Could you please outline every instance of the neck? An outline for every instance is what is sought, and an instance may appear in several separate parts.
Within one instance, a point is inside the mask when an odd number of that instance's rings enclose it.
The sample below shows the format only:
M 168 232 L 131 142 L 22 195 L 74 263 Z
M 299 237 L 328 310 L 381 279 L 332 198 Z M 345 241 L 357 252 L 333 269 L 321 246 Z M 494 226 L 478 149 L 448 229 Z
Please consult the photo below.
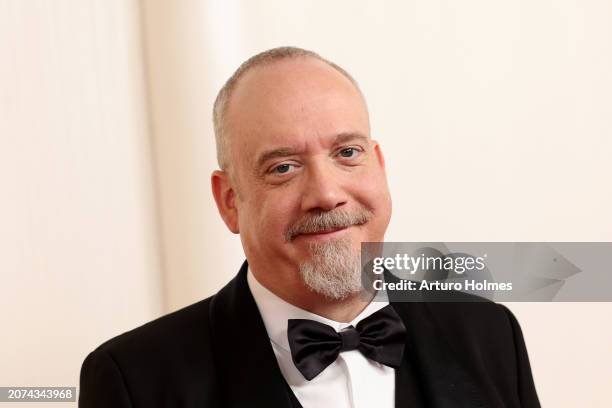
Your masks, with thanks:
M 334 321 L 347 323 L 351 321 L 361 313 L 367 306 L 372 301 L 373 295 L 366 298 L 360 293 L 355 294 L 341 300 L 331 300 L 320 295 L 311 293 L 309 300 L 300 305 L 294 304 L 294 305 L 310 312 Z M 287 301 L 291 303 L 288 299 Z

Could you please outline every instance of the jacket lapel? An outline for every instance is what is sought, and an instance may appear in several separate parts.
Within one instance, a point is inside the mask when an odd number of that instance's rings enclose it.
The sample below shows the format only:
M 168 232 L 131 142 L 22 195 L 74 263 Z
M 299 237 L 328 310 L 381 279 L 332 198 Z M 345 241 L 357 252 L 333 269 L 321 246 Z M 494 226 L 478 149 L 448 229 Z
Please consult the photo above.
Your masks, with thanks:
M 236 277 L 215 295 L 211 303 L 210 314 L 216 374 L 221 385 L 225 406 L 232 407 L 292 407 L 292 401 L 289 394 L 290 389 L 287 385 L 281 373 L 268 336 L 256 304 L 248 287 L 246 278 L 247 266 L 246 260 Z
M 430 407 L 438 407 L 471 408 L 484 407 L 481 395 L 473 380 L 465 369 L 459 363 L 454 356 L 447 340 L 435 325 L 435 320 L 427 303 L 403 303 L 390 301 L 392 305 L 402 318 L 407 330 L 407 338 L 402 365 L 396 372 L 396 408 L 425 406 Z

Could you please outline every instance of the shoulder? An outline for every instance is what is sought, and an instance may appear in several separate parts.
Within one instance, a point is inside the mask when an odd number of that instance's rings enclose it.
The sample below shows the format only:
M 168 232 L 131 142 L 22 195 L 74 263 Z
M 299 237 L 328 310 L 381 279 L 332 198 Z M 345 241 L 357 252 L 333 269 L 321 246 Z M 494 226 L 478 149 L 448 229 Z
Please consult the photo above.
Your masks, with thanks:
M 460 291 L 440 291 L 433 290 L 417 293 L 416 296 L 411 294 L 394 297 L 394 304 L 400 313 L 409 316 L 412 321 L 425 321 L 435 324 L 445 331 L 460 333 L 466 331 L 475 332 L 488 331 L 494 328 L 500 330 L 509 329 L 516 320 L 508 308 L 485 298 Z
M 212 298 L 208 298 L 164 316 L 110 339 L 99 346 L 88 355 L 82 364 L 80 380 L 81 384 L 81 400 L 84 406 L 129 406 L 125 401 L 138 401 L 147 406 L 162 406 L 165 398 L 187 398 L 199 403 L 214 401 L 216 379 L 212 355 L 209 309 Z M 112 398 L 108 405 L 97 405 L 106 398 Z
M 166 350 L 172 350 L 179 347 L 188 349 L 197 341 L 199 348 L 210 335 L 210 321 L 209 312 L 211 297 L 203 300 L 163 316 L 117 336 L 101 344 L 97 349 L 119 356 L 124 354 L 139 355 L 155 352 L 162 348 Z
M 429 318 L 450 341 L 459 347 L 473 347 L 477 344 L 480 349 L 495 349 L 497 353 L 501 349 L 514 347 L 514 339 L 520 329 L 512 312 L 505 306 L 481 297 L 461 292 L 454 292 L 451 296 L 440 302 L 428 302 L 424 304 Z
M 514 317 L 509 309 L 505 306 L 477 296 L 463 293 L 458 293 L 453 301 L 432 302 L 428 302 L 427 306 L 433 318 L 449 330 L 459 331 L 482 332 L 488 332 L 493 329 L 498 330 L 511 330 Z
M 417 355 L 425 355 L 428 359 L 443 358 L 447 365 L 449 361 L 458 363 L 480 387 L 481 391 L 490 401 L 505 401 L 510 406 L 539 406 L 531 372 L 528 356 L 520 326 L 512 313 L 506 306 L 483 299 L 464 294 L 453 296 L 456 301 L 410 303 L 395 304 L 409 332 L 409 343 Z
M 506 306 L 475 296 L 463 293 L 456 293 L 442 301 L 414 303 L 402 303 L 397 306 L 407 325 L 411 326 L 416 336 L 425 333 L 442 338 L 443 340 L 459 359 L 467 359 L 471 361 L 485 361 L 499 367 L 513 368 L 517 354 L 525 354 L 524 343 L 520 326 L 512 313 Z

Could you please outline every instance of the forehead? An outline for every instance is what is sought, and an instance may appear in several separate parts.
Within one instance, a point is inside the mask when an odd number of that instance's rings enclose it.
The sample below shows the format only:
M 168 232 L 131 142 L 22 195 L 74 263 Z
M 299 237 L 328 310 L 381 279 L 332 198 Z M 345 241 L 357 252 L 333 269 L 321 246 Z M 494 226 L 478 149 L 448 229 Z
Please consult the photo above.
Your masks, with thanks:
M 239 81 L 231 96 L 226 113 L 226 134 L 231 140 L 232 155 L 240 154 L 242 161 L 254 158 L 258 151 L 279 145 L 297 147 L 333 140 L 338 134 L 357 133 L 369 136 L 369 125 L 367 109 L 360 93 L 351 81 L 335 69 L 324 62 L 311 58 L 299 58 L 283 60 L 251 69 Z

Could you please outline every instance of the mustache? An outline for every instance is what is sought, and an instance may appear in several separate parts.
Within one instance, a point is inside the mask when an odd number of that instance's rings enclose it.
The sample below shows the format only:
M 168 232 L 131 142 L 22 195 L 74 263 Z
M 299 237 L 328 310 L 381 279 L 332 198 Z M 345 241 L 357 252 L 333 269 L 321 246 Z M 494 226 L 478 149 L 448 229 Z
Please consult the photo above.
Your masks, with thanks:
M 337 210 L 317 213 L 313 215 L 308 215 L 295 222 L 286 232 L 285 237 L 286 241 L 290 242 L 300 234 L 315 233 L 328 230 L 346 228 L 355 225 L 363 225 L 372 218 L 374 214 L 369 210 L 363 208 L 358 210 L 350 212 L 345 210 Z

